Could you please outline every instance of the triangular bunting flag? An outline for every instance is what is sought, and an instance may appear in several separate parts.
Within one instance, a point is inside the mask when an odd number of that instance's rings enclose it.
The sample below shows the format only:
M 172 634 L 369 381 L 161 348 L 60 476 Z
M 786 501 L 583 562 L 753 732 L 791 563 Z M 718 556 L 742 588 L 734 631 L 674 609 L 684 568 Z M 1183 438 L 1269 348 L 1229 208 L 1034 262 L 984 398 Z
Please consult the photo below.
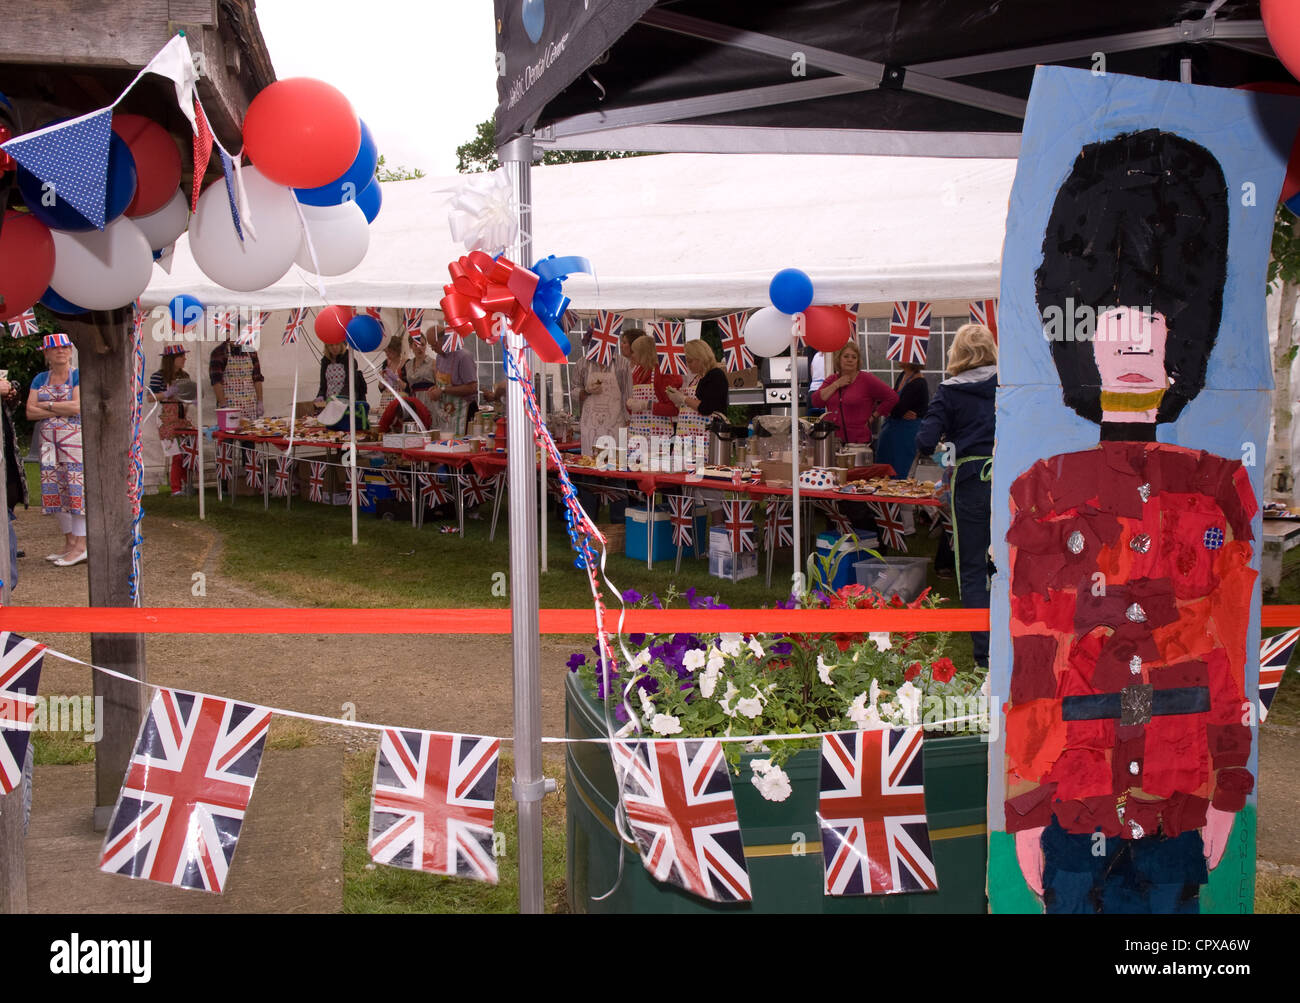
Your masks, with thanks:
M 0 794 L 7 794 L 16 789 L 21 781 L 30 738 L 43 659 L 44 645 L 14 633 L 4 632 L 0 637 L 0 744 Z
M 111 108 L 91 115 L 17 137 L 4 144 L 2 149 L 45 185 L 60 199 L 100 230 L 104 230 L 108 162 L 111 132 Z
M 201 105 L 196 97 L 194 103 L 196 126 L 193 139 L 193 175 L 191 211 L 197 212 L 197 204 L 202 188 L 203 179 L 206 172 L 213 144 L 213 135 L 209 126 Z
M 232 218 L 236 232 L 242 243 L 244 239 L 243 228 L 241 224 L 234 174 L 234 164 L 225 151 L 219 148 L 218 151 L 223 169 L 224 177 Z

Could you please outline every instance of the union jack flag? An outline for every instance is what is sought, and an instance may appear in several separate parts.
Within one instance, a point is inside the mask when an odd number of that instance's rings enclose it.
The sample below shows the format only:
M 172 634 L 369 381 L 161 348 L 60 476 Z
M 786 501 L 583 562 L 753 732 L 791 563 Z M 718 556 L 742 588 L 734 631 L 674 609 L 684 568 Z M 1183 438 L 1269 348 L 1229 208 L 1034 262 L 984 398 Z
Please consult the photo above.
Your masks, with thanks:
M 767 504 L 764 527 L 765 549 L 770 551 L 782 546 L 793 546 L 793 524 L 790 503 L 782 500 L 772 500 Z
M 997 298 L 969 302 L 969 312 L 970 322 L 982 325 L 990 331 L 996 344 L 998 337 L 997 308 L 998 304 Z
M 346 467 L 350 492 L 355 491 L 357 506 L 364 507 L 369 506 L 370 500 L 366 490 L 366 483 L 362 469 L 352 466 Z
M 444 352 L 451 352 L 459 350 L 463 344 L 463 335 L 454 329 L 448 327 L 445 333 L 442 345 Z
M 755 551 L 753 508 L 753 501 L 729 500 L 722 502 L 723 512 L 723 524 L 726 530 L 733 555 Z
M 217 478 L 221 480 L 230 480 L 233 474 L 232 448 L 229 442 L 222 440 L 218 442 L 215 461 Z
M 870 895 L 937 890 L 937 881 L 926 817 L 923 780 L 922 729 L 918 726 L 823 735 L 821 753 L 821 779 L 818 812 L 824 870 L 824 891 L 827 896 Z
M 325 491 L 325 461 L 309 461 L 308 496 L 309 500 L 315 502 L 321 502 L 325 501 L 324 495 Z
M 659 372 L 668 375 L 689 375 L 684 352 L 684 323 L 672 321 L 662 321 L 652 325 L 659 361 Z
M 182 448 L 181 458 L 182 462 L 182 468 L 188 471 L 192 471 L 196 468 L 198 461 L 198 435 L 188 435 L 180 437 Z
M 945 531 L 950 546 L 953 542 L 953 538 L 954 532 L 951 511 L 946 505 L 933 509 L 935 516 L 935 523 Z
M 1272 702 L 1294 649 L 1300 637 L 1300 628 L 1296 628 L 1261 640 L 1259 688 L 1260 706 L 1260 723 L 1264 722 Z
M 678 547 L 686 547 L 693 546 L 693 526 L 695 502 L 694 498 L 681 495 L 668 495 L 667 499 L 670 509 L 670 517 L 673 533 L 673 542 Z
M 24 312 L 8 321 L 10 335 L 14 338 L 39 335 L 39 326 L 34 308 L 30 308 Z
M 404 472 L 395 470 L 384 470 L 384 477 L 387 484 L 391 489 L 394 498 L 398 501 L 406 501 L 412 496 L 406 481 Z
M 256 779 L 272 713 L 267 708 L 179 690 L 157 688 L 141 729 L 103 846 L 100 870 L 216 893 L 222 892 Z
M 894 302 L 889 332 L 890 336 L 886 354 L 887 359 L 908 363 L 924 365 L 927 356 L 928 338 L 930 334 L 931 303 L 919 301 Z
M 5 631 L 0 637 L 0 705 L 0 795 L 14 791 L 21 781 L 29 741 L 45 646 L 20 635 Z
M 754 357 L 744 340 L 743 331 L 747 313 L 742 311 L 724 316 L 718 319 L 718 323 L 726 371 L 734 373 L 754 366 Z
M 306 333 L 305 321 L 307 312 L 306 308 L 290 310 L 282 338 L 282 345 L 295 344 L 299 335 Z
M 259 489 L 263 487 L 263 477 L 260 460 L 256 451 L 251 448 L 246 448 L 243 453 L 244 473 L 245 484 L 249 487 Z
M 596 361 L 599 366 L 609 366 L 619 350 L 620 334 L 625 316 L 604 311 L 598 311 L 596 321 L 590 326 L 591 342 L 586 354 L 586 359 Z
M 235 334 L 238 328 L 238 311 L 224 310 L 216 310 L 213 314 L 213 334 L 219 338 L 224 337 L 228 338 L 231 334 Z
M 644 866 L 657 881 L 666 882 L 713 901 L 750 901 L 752 897 L 733 793 L 721 743 L 715 740 L 688 741 L 614 742 L 612 750 L 625 816 L 636 840 Z
M 621 488 L 613 487 L 603 484 L 595 484 L 589 486 L 589 490 L 602 502 L 614 502 L 619 500 L 626 495 L 626 490 Z
M 907 553 L 905 529 L 899 505 L 895 503 L 868 502 L 868 506 L 876 519 L 881 541 L 891 549 Z
M 377 307 L 363 307 L 353 306 L 354 315 L 367 315 L 382 322 L 382 317 L 381 308 Z
M 818 501 L 815 507 L 826 515 L 828 522 L 839 536 L 852 535 L 854 530 L 851 520 L 841 512 L 838 503 L 831 501 Z
M 426 508 L 450 503 L 453 499 L 452 493 L 442 485 L 437 475 L 429 473 L 420 473 L 418 477 L 419 495 L 422 506 Z
M 287 497 L 291 491 L 291 482 L 293 470 L 293 458 L 287 453 L 276 458 L 276 466 L 271 491 L 272 495 L 276 497 Z
M 260 339 L 261 331 L 270 314 L 269 311 L 252 311 L 248 316 L 238 340 L 239 344 L 246 346 L 256 345 Z
M 405 328 L 412 340 L 419 340 L 422 336 L 422 328 L 425 312 L 423 308 L 403 309 L 403 321 Z
M 401 868 L 468 877 L 496 884 L 499 876 L 493 850 L 493 823 L 500 739 L 388 729 L 383 731 L 375 770 L 371 807 L 369 853 L 375 862 Z
M 483 504 L 492 499 L 501 474 L 486 479 L 473 472 L 461 476 L 463 503 L 468 507 L 472 508 Z

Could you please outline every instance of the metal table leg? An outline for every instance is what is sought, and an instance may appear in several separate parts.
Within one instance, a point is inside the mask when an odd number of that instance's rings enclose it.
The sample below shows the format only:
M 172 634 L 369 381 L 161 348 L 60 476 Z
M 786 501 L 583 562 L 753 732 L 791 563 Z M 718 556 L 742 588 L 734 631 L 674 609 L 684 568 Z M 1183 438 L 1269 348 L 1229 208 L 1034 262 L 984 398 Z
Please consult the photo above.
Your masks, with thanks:
M 495 532 L 498 525 L 498 520 L 502 502 L 502 498 L 506 489 L 505 478 L 499 478 L 501 481 L 495 493 L 492 518 L 490 528 L 489 541 L 493 542 L 495 538 Z

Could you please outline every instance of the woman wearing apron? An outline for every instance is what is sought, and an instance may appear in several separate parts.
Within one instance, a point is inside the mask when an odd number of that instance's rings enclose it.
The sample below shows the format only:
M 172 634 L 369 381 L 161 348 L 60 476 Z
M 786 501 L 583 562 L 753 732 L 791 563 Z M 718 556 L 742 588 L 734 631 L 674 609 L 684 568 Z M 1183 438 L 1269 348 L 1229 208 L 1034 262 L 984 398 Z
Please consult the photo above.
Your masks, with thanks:
M 916 457 L 915 438 L 921 419 L 926 413 L 929 402 L 929 388 L 918 363 L 902 364 L 902 370 L 894 388 L 900 399 L 885 420 L 879 437 L 876 458 L 877 462 L 889 464 L 893 469 L 895 478 L 908 477 Z
M 691 375 L 681 390 L 669 389 L 669 396 L 680 410 L 676 420 L 676 430 L 686 469 L 692 470 L 704 460 L 708 417 L 717 412 L 725 412 L 729 396 L 729 390 L 725 374 L 710 345 L 705 341 L 699 339 L 686 343 L 684 351 Z
M 239 410 L 241 418 L 251 421 L 262 415 L 262 376 L 256 351 L 245 351 L 240 344 L 223 341 L 214 348 L 209 361 L 210 382 L 213 386 L 218 408 L 233 408 Z
M 576 365 L 575 375 L 578 401 L 581 406 L 580 433 L 583 456 L 594 456 L 599 450 L 597 443 L 602 437 L 617 441 L 618 431 L 628 421 L 624 402 L 628 388 L 615 358 L 606 367 L 584 356 Z
M 628 420 L 628 455 L 626 459 L 629 469 L 635 463 L 638 468 L 649 461 L 649 437 L 655 433 L 655 417 L 652 412 L 655 401 L 654 379 L 657 362 L 654 341 L 647 335 L 642 335 L 634 341 L 630 351 L 634 365 L 631 375 L 631 387 L 627 402 Z M 640 437 L 634 444 L 634 437 Z
M 184 488 L 186 477 L 183 448 L 180 440 L 180 432 L 192 430 L 185 418 L 184 406 L 174 398 L 170 388 L 182 380 L 187 381 L 191 379 L 184 367 L 186 352 L 181 343 L 170 343 L 163 346 L 161 368 L 150 377 L 149 390 L 160 403 L 159 437 L 164 446 L 164 455 L 170 455 L 169 481 L 172 493 L 177 496 Z
M 43 347 L 48 369 L 35 377 L 28 395 L 27 417 L 42 420 L 40 439 L 42 512 L 56 514 L 65 537 L 65 547 L 62 553 L 48 555 L 47 559 L 61 567 L 78 564 L 86 560 L 86 534 L 83 461 L 78 372 L 71 367 L 72 347 L 67 334 L 57 333 L 44 336 Z

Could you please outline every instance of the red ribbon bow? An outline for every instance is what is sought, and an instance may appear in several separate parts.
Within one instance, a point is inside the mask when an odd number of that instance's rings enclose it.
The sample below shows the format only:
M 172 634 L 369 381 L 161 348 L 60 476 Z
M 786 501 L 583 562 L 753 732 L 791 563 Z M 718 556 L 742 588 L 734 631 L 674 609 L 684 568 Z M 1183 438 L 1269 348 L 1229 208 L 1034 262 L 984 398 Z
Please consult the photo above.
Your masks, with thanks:
M 532 302 L 539 280 L 537 275 L 503 257 L 495 259 L 480 249 L 451 262 L 448 267 L 453 283 L 444 286 L 445 295 L 440 304 L 448 326 L 465 337 L 474 332 L 487 343 L 494 344 L 500 339 L 500 329 L 494 329 L 494 315 L 502 314 L 508 325 L 533 345 L 540 336 L 551 340 L 544 324 L 532 311 Z

